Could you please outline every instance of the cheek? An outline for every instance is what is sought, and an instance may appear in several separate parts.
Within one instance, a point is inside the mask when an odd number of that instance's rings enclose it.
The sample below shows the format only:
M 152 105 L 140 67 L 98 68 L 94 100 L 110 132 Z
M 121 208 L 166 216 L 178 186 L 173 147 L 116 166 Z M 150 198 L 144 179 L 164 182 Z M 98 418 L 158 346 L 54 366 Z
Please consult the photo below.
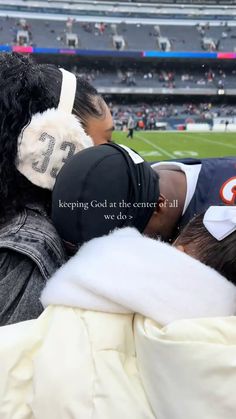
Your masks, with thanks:
M 107 137 L 107 135 L 101 127 L 100 124 L 97 123 L 97 121 L 90 121 L 90 122 L 86 128 L 85 130 L 88 135 L 93 139 L 94 145 L 96 145 L 103 144 L 108 142 Z

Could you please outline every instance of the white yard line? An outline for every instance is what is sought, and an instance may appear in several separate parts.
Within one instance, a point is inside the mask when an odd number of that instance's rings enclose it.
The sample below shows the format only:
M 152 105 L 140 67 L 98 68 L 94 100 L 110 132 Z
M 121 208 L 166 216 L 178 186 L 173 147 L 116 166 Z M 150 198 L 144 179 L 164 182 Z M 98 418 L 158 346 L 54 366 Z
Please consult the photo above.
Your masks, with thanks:
M 158 146 L 156 146 L 156 144 L 152 142 L 151 141 L 146 139 L 146 138 L 141 136 L 136 133 L 135 132 L 135 136 L 146 143 L 147 144 L 151 145 L 154 148 L 163 154 L 171 158 L 172 159 L 177 158 L 172 154 L 170 153 Z
M 218 141 L 213 141 L 206 138 L 202 136 L 197 137 L 197 136 L 190 134 L 188 134 L 189 137 L 193 139 L 201 140 L 205 142 L 210 144 L 221 145 L 225 147 L 227 147 L 231 148 L 236 149 L 236 145 L 225 144 L 225 143 Z

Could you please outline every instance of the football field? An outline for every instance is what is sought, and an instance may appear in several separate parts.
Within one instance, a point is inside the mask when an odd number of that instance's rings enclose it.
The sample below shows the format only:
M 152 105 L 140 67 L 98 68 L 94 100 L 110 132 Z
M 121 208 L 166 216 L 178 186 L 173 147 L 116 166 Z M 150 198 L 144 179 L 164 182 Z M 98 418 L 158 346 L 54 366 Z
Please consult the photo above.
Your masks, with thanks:
M 113 140 L 118 143 L 126 145 L 139 152 L 140 155 L 146 160 L 150 161 L 161 160 L 178 159 L 191 157 L 192 158 L 217 157 L 232 156 L 236 156 L 236 133 L 218 133 L 208 132 L 204 133 L 190 132 L 171 132 L 149 131 L 135 131 L 133 140 L 126 138 L 127 134 L 126 132 L 116 131 L 113 134 Z

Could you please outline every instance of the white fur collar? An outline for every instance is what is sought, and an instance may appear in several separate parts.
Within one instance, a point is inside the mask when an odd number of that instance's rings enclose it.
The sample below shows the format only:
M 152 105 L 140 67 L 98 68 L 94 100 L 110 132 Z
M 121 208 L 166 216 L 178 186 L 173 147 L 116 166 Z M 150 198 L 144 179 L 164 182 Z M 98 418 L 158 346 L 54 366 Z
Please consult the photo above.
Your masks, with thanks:
M 136 312 L 149 317 L 161 324 L 166 324 L 172 321 L 183 318 L 222 316 L 234 315 L 236 306 L 236 287 L 212 269 L 170 246 L 143 236 L 134 229 L 130 228 L 114 231 L 108 236 L 95 239 L 85 244 L 73 258 L 54 274 L 42 294 L 41 300 L 45 308 L 49 304 L 70 306 L 115 313 L 121 313 Z

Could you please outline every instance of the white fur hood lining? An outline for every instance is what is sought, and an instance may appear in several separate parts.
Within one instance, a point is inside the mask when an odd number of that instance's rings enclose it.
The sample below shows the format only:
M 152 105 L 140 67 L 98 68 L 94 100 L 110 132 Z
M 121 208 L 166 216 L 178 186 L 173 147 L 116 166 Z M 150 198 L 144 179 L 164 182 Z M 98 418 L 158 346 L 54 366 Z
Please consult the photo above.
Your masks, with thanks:
M 224 316 L 235 314 L 236 300 L 236 287 L 212 269 L 167 244 L 162 243 L 143 236 L 134 229 L 130 228 L 114 231 L 108 236 L 95 239 L 85 244 L 75 256 L 60 269 L 53 276 L 42 293 L 41 300 L 44 306 L 53 305 L 63 305 L 113 313 L 130 313 L 135 312 L 151 318 L 161 324 L 166 324 L 172 321 L 184 318 Z

